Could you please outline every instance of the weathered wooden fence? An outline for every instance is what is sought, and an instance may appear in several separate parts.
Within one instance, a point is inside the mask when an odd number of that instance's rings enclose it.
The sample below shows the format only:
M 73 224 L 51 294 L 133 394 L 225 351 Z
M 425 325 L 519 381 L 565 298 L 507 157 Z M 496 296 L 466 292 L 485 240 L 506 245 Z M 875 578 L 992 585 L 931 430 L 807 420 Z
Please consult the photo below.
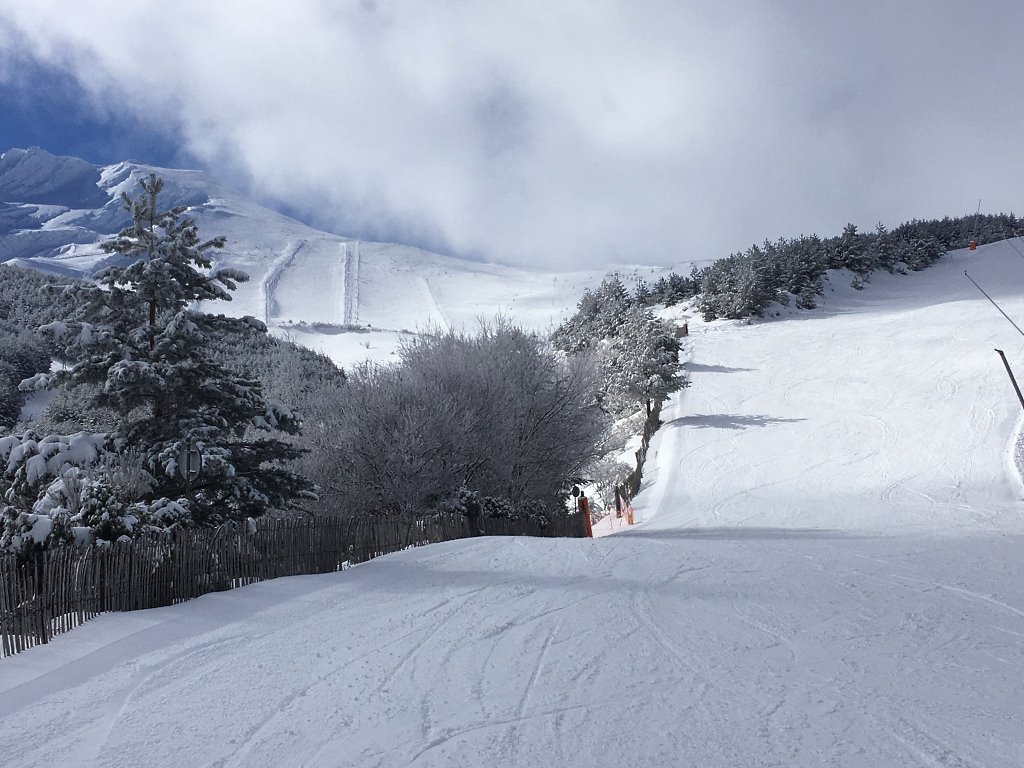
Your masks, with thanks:
M 488 518 L 471 519 L 457 514 L 444 514 L 416 520 L 384 518 L 289 520 L 260 520 L 254 527 L 231 523 L 216 529 L 185 529 L 107 546 L 86 548 L 60 547 L 27 556 L 0 555 L 0 650 L 5 657 L 50 640 L 52 636 L 68 631 L 99 614 L 110 611 L 127 611 L 171 605 L 215 591 L 221 591 L 283 576 L 331 572 L 409 547 L 482 535 L 521 535 L 555 537 L 583 537 L 582 518 L 572 514 L 549 522 Z
M 651 439 L 661 424 L 660 417 L 663 403 L 660 399 L 654 402 L 650 413 L 645 421 L 640 448 L 635 452 L 636 458 L 636 466 L 624 481 L 622 490 L 626 497 L 627 502 L 632 500 L 640 490 L 643 469 Z

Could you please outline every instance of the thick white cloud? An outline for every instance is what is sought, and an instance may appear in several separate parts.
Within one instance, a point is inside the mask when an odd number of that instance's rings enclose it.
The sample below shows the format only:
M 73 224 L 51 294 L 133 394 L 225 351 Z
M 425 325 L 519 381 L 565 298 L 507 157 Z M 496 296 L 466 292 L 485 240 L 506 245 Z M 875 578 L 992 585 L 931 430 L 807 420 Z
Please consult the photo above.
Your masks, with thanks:
M 973 211 L 980 197 L 986 210 L 1020 208 L 1022 97 L 1024 7 L 1015 0 L 974 3 L 937 0 L 845 3 L 712 2 L 601 0 L 479 0 L 306 0 L 298 2 L 109 0 L 94 3 L 0 0 L 0 49 L 70 69 L 105 109 L 126 110 L 180 134 L 189 152 L 216 171 L 241 173 L 259 193 L 287 201 L 340 231 L 423 243 L 500 261 L 559 266 L 621 262 L 670 263 L 679 259 L 718 257 L 758 239 L 809 232 L 836 233 L 847 220 L 862 225 Z

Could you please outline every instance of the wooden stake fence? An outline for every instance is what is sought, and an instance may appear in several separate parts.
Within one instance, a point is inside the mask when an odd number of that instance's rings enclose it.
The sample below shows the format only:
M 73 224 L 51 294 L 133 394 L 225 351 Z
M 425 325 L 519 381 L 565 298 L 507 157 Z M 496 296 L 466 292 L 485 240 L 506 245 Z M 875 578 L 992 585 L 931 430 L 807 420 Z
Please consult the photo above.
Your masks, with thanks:
M 52 636 L 71 630 L 99 614 L 110 611 L 128 611 L 171 605 L 206 594 L 284 576 L 333 572 L 408 547 L 482 535 L 520 535 L 554 537 L 583 537 L 583 524 L 578 515 L 569 515 L 542 525 L 540 521 L 493 518 L 472 519 L 453 513 L 414 520 L 383 518 L 288 520 L 260 520 L 254 531 L 232 522 L 217 529 L 185 529 L 105 546 L 84 548 L 60 547 L 26 556 L 0 555 L 0 655 L 8 656 L 49 641 Z
M 640 490 L 643 469 L 650 443 L 653 436 L 661 424 L 660 417 L 663 401 L 656 400 L 650 413 L 646 419 L 642 436 L 640 448 L 635 452 L 636 458 L 636 467 L 627 477 L 623 484 L 623 490 L 626 496 L 627 504 L 631 504 L 632 500 Z

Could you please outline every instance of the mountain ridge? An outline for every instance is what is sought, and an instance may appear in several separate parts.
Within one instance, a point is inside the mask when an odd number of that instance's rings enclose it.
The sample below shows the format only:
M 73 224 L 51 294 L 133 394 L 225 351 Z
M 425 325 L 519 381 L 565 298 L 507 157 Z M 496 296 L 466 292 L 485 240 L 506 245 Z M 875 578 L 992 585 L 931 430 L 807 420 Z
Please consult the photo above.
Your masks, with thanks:
M 251 281 L 240 286 L 231 304 L 218 303 L 202 309 L 236 315 L 250 314 L 266 321 L 274 333 L 287 334 L 345 364 L 364 358 L 387 359 L 404 336 L 427 327 L 460 327 L 500 311 L 529 328 L 539 330 L 555 324 L 572 311 L 582 292 L 613 272 L 632 278 L 664 274 L 666 267 L 610 266 L 564 273 L 531 271 L 504 265 L 464 260 L 401 244 L 368 242 L 321 231 L 261 204 L 222 183 L 204 171 L 171 169 L 126 160 L 101 167 L 75 157 L 60 157 L 38 148 L 6 150 L 0 157 L 0 261 L 85 278 L 108 261 L 99 244 L 122 229 L 129 221 L 120 193 L 136 194 L 139 179 L 154 172 L 164 180 L 163 206 L 185 205 L 204 237 L 226 236 L 226 247 L 212 254 L 216 265 L 245 270 Z M 344 330 L 362 330 L 357 338 Z

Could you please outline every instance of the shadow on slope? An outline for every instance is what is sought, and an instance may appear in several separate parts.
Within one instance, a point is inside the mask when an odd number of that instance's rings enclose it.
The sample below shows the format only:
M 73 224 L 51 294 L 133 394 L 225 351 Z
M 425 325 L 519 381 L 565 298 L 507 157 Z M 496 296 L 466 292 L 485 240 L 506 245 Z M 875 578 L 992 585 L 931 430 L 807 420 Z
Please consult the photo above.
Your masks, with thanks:
M 752 371 L 756 369 L 748 368 L 731 367 L 720 365 L 711 365 L 688 362 L 683 365 L 687 372 L 718 373 L 728 373 Z
M 658 541 L 669 541 L 683 539 L 703 539 L 736 541 L 751 540 L 829 540 L 875 538 L 874 536 L 837 529 L 811 528 L 730 527 L 711 527 L 709 528 L 689 528 L 658 530 L 646 530 L 642 528 L 623 532 L 621 535 Z
M 763 427 L 781 423 L 789 423 L 806 421 L 802 418 L 781 418 L 762 415 L 718 414 L 681 417 L 665 422 L 664 426 L 731 429 L 735 430 L 753 427 Z

